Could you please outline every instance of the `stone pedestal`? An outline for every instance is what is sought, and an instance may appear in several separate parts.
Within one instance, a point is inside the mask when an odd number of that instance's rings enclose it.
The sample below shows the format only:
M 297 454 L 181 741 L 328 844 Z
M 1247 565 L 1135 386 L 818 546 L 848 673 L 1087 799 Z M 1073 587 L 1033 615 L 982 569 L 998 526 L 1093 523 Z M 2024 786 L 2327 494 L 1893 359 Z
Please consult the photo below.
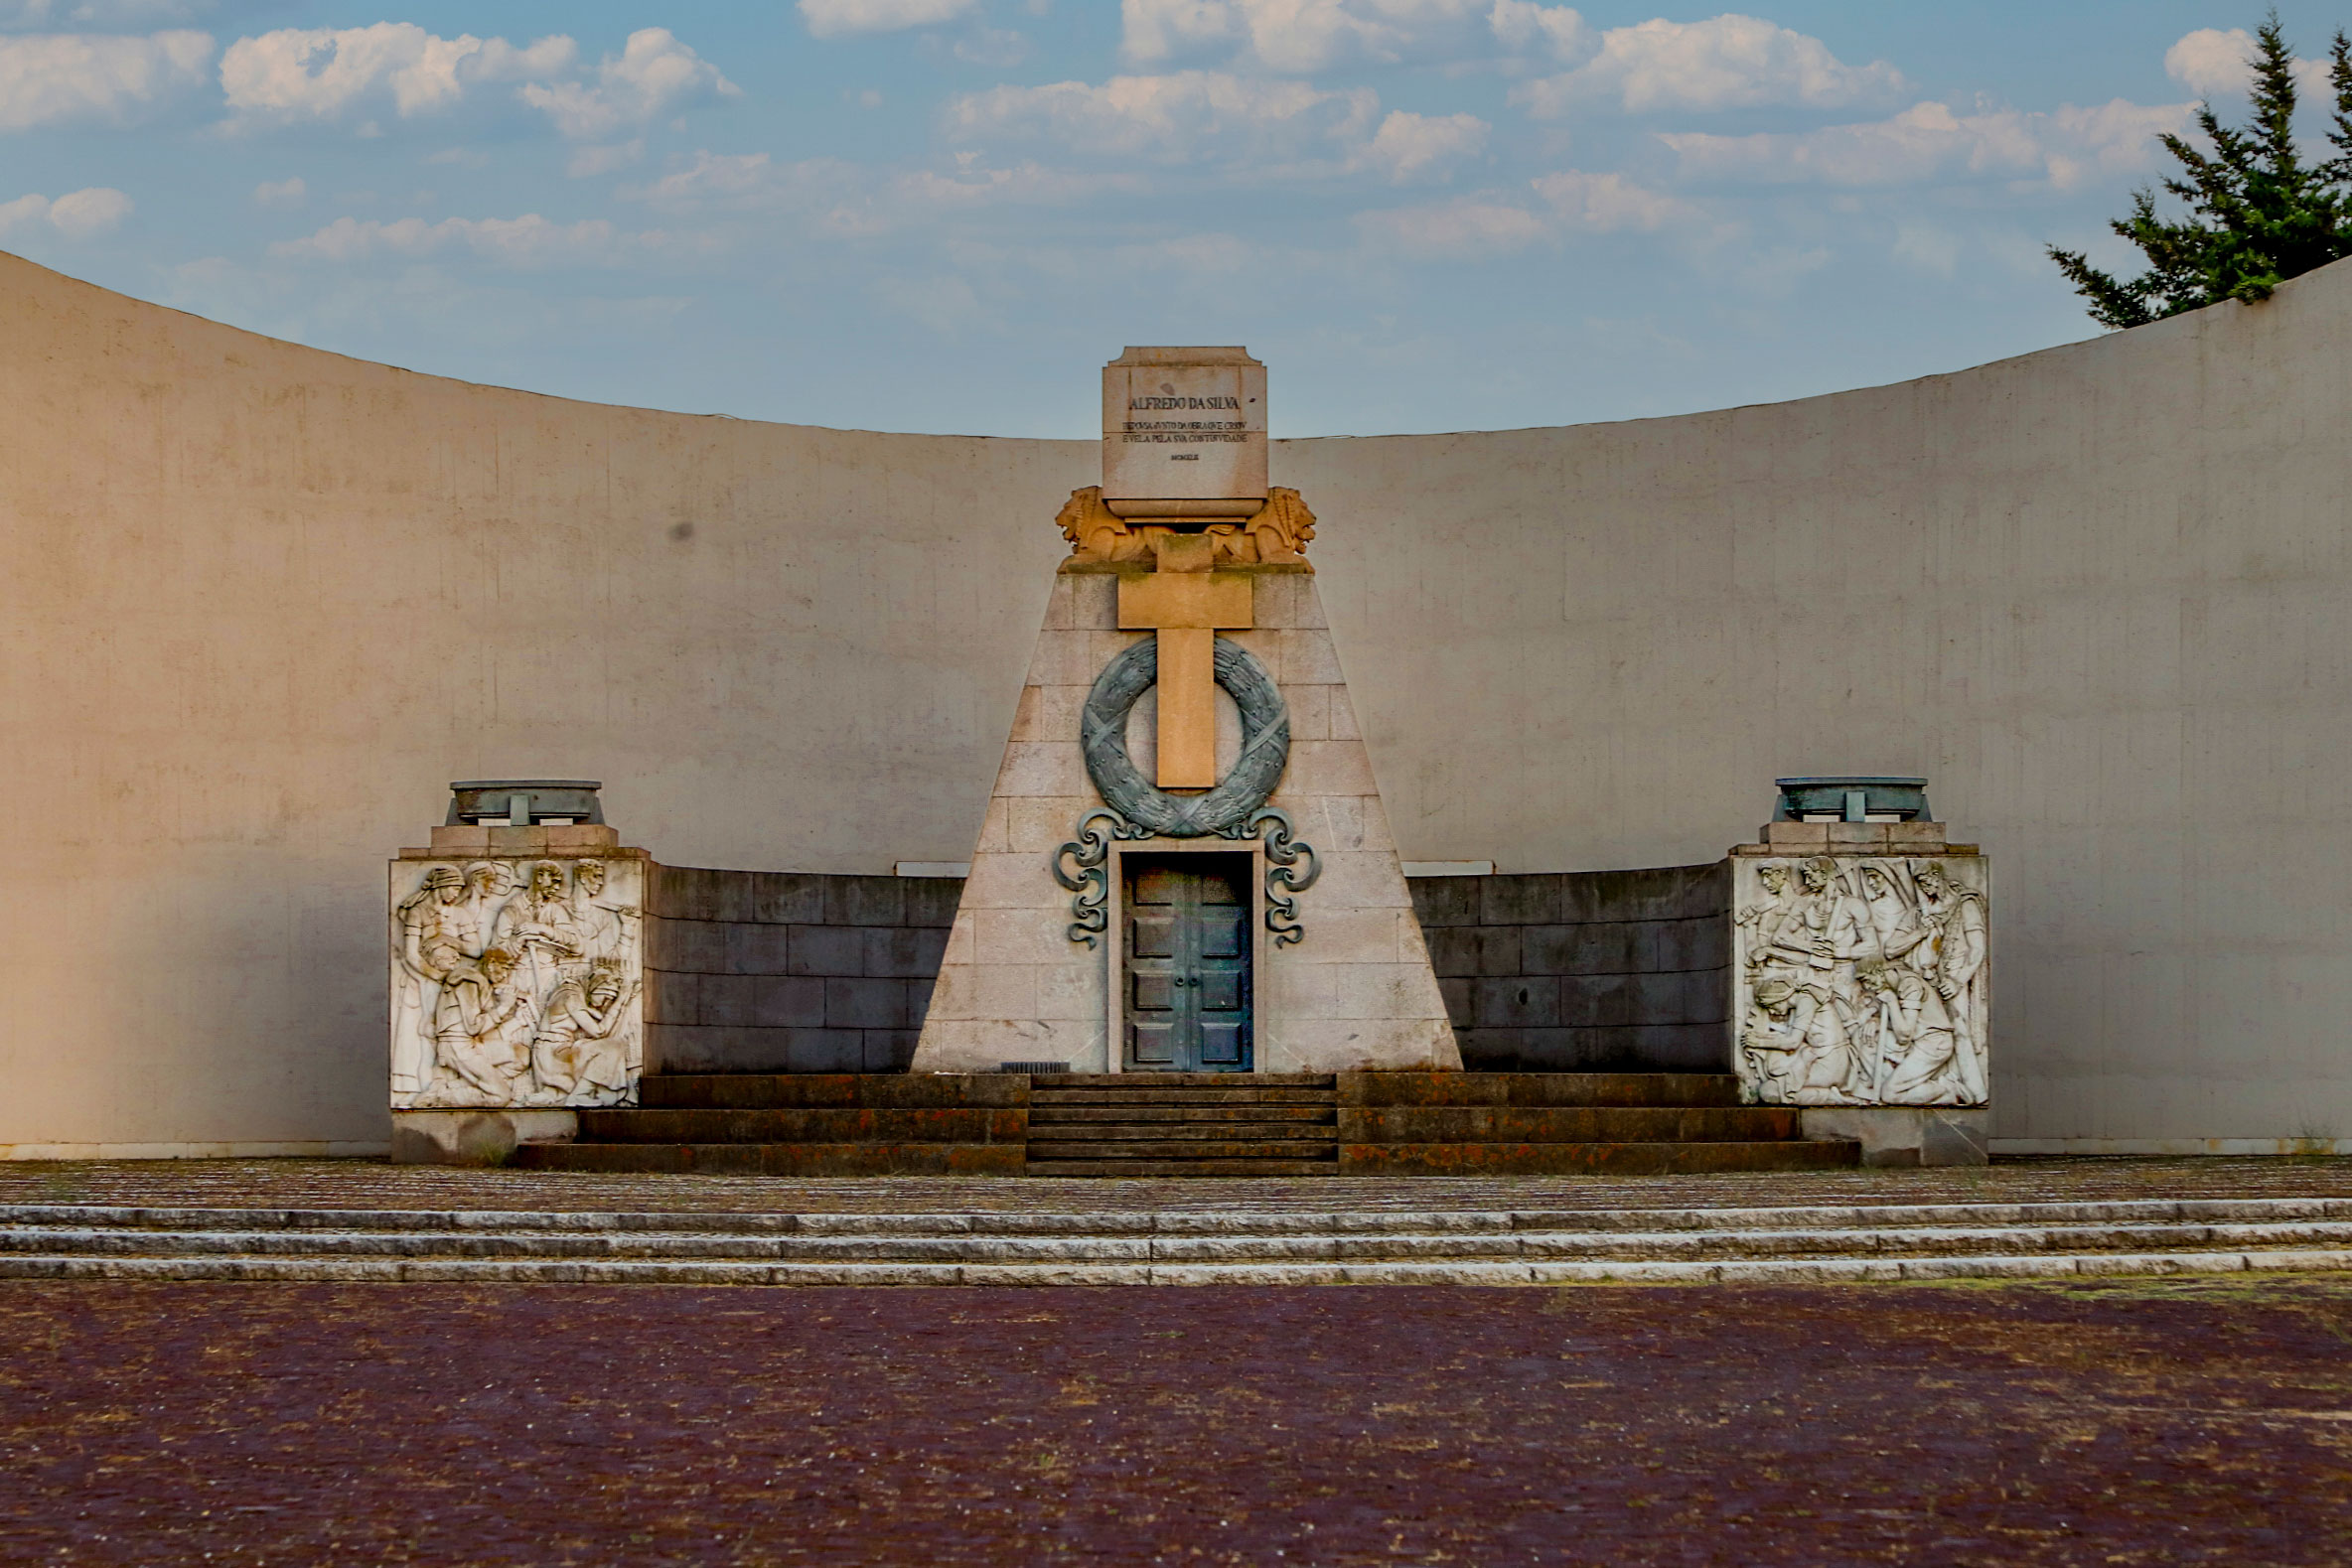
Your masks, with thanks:
M 1734 1066 L 1747 1103 L 1807 1106 L 1808 1135 L 1859 1138 L 1869 1163 L 1982 1163 L 1989 1063 L 1989 895 L 1987 862 L 1974 845 L 1950 844 L 1940 822 L 1775 821 L 1731 852 Z
M 403 849 L 388 869 L 389 1083 L 395 1158 L 478 1161 L 502 1157 L 516 1139 L 561 1136 L 574 1108 L 634 1104 L 644 1064 L 644 909 L 650 857 L 602 824 L 512 826 L 458 824 L 433 828 L 429 847 Z

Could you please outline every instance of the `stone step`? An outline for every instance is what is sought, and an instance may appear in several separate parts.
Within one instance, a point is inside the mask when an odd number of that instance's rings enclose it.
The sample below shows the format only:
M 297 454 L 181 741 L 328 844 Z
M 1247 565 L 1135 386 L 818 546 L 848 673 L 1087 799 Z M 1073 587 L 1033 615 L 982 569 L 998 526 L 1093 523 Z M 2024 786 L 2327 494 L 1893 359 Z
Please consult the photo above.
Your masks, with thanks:
M 640 1080 L 640 1105 L 650 1109 L 870 1108 L 875 1109 L 988 1108 L 1017 1107 L 1027 1102 L 1028 1079 L 1020 1074 L 748 1073 L 649 1073 Z
M 1789 1140 L 1774 1141 L 1535 1143 L 1340 1143 L 1340 1168 L 1350 1176 L 1474 1176 L 1594 1174 L 1643 1175 L 1793 1171 L 1859 1167 L 1860 1149 L 1856 1142 Z
M 1331 1177 L 1335 1168 L 1327 1150 L 1321 1158 L 1275 1157 L 1094 1158 L 1032 1159 L 1028 1169 L 1031 1177 L 1158 1179 L 1162 1178 L 1268 1177 Z
M 901 1143 L 688 1143 L 684 1142 L 527 1143 L 518 1146 L 509 1162 L 510 1168 L 546 1171 L 792 1176 L 1021 1176 L 1026 1171 L 1023 1142 L 989 1143 L 905 1142 Z
M 1335 1088 L 1338 1076 L 1328 1073 L 1189 1072 L 1134 1071 L 1119 1073 L 1080 1073 L 1036 1074 L 1031 1077 L 1032 1089 L 1114 1088 L 1145 1086 L 1164 1088 Z
M 1785 1259 L 1396 1262 L 1080 1263 L 768 1262 L 620 1260 L 548 1260 L 0 1255 L 0 1279 L 388 1283 L 658 1284 L 784 1287 L 1222 1286 L 1387 1285 L 1537 1286 L 1575 1284 L 1811 1284 L 1973 1279 L 2096 1278 L 2352 1270 L 2352 1249 L 2277 1249 L 2138 1254 Z M 1281 1175 L 1282 1171 L 1253 1169 L 1229 1175 Z
M 1220 1106 L 1248 1104 L 1338 1105 L 1336 1090 L 1305 1087 L 1254 1087 L 1235 1089 L 1213 1089 L 1197 1087 L 1108 1087 L 1102 1088 L 1032 1089 L 1030 1107 L 1102 1105 L 1173 1105 Z
M 1028 1137 L 1033 1156 L 1039 1144 L 1068 1145 L 1154 1139 L 1219 1140 L 1242 1139 L 1308 1139 L 1336 1145 L 1340 1135 L 1337 1125 L 1316 1126 L 1294 1122 L 1269 1122 L 1250 1118 L 1177 1122 L 1140 1121 L 1061 1123 L 1031 1122 Z
M 0 1227 L 145 1232 L 550 1232 L 574 1237 L 642 1232 L 727 1235 L 958 1236 L 1113 1235 L 1222 1236 L 1617 1234 L 1644 1236 L 1836 1232 L 2039 1230 L 2091 1227 L 2133 1233 L 2155 1228 L 2192 1236 L 2231 1226 L 2314 1226 L 2352 1223 L 2352 1198 L 2129 1199 L 1981 1203 L 1640 1207 L 1422 1210 L 1255 1207 L 1246 1188 L 1218 1207 L 877 1212 L 339 1209 L 99 1205 L 58 1203 L 0 1204 Z M 1343 1185 L 1317 1192 L 1343 1203 L 1349 1189 Z
M 957 1234 L 725 1234 L 673 1232 L 375 1228 L 349 1230 L 290 1228 L 148 1230 L 122 1226 L 0 1226 L 0 1255 L 143 1257 L 356 1257 L 785 1261 L 1109 1262 L 1649 1260 L 1848 1256 L 2089 1255 L 2101 1251 L 2338 1249 L 2352 1248 L 2352 1221 L 2162 1225 L 2162 1224 L 1734 1230 L 1299 1233 L 1280 1235 L 1144 1233 L 1020 1236 Z
M 1224 1128 L 1205 1135 L 1191 1135 L 1191 1129 L 1140 1128 L 1137 1136 L 1122 1139 L 1097 1138 L 1053 1146 L 1050 1151 L 1034 1141 L 1030 1146 L 1033 1174 L 1052 1174 L 1035 1170 L 1037 1155 L 1100 1162 L 1121 1160 L 1319 1160 L 1326 1169 L 1336 1168 L 1336 1143 L 1327 1133 L 1319 1139 L 1290 1129 L 1268 1136 L 1233 1137 Z
M 579 1138 L 588 1144 L 613 1142 L 702 1144 L 737 1143 L 784 1144 L 1019 1143 L 1024 1137 L 1029 1115 L 1019 1108 L 945 1107 L 935 1108 L 795 1108 L 743 1109 L 592 1109 L 579 1112 Z
M 1338 1127 L 1340 1114 L 1335 1106 L 1271 1104 L 1254 1101 L 1237 1105 L 1174 1105 L 1140 1104 L 1033 1105 L 1029 1113 L 1029 1127 L 1124 1122 L 1179 1123 L 1212 1123 L 1241 1119 L 1258 1123 L 1279 1122 Z
M 1347 1073 L 1341 1085 L 1347 1104 L 1362 1106 L 1733 1106 L 1739 1104 L 1738 1079 L 1729 1073 L 1632 1073 L 1399 1072 Z
M 1342 1108 L 1336 1118 L 1344 1139 L 1351 1143 L 1576 1143 L 1758 1142 L 1799 1138 L 1802 1113 L 1794 1108 L 1717 1106 L 1661 1107 L 1577 1106 L 1413 1106 L 1409 1107 Z

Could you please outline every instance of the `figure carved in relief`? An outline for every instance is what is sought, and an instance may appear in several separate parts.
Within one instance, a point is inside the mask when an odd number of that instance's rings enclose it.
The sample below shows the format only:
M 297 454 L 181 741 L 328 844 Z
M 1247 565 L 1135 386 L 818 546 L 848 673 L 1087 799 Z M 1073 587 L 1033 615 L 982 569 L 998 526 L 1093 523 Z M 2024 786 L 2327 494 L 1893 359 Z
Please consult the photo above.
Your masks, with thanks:
M 593 961 L 585 977 L 568 976 L 559 981 L 546 1006 L 531 1045 L 531 1060 L 538 1090 L 536 1097 L 545 1104 L 585 1098 L 593 1103 L 611 1103 L 626 1094 L 629 1078 L 626 1043 L 615 1036 L 639 987 L 635 981 L 624 982 L 619 965 L 608 958 Z
M 1985 1096 L 1984 1053 L 1974 1034 L 1986 929 L 1983 896 L 1959 886 L 1942 863 L 1868 857 L 1844 866 L 1824 855 L 1797 865 L 1794 890 L 1784 866 L 1759 865 L 1755 876 L 1764 896 L 1736 911 L 1733 921 L 1749 1007 L 1741 1023 L 1741 1061 L 1757 1098 L 1792 1104 L 1979 1104 Z
M 501 912 L 493 931 L 493 941 L 517 956 L 533 994 L 544 995 L 560 978 L 586 963 L 589 936 L 567 894 L 563 866 L 550 860 L 533 864 L 526 894 Z
M 434 1032 L 439 1066 L 497 1103 L 517 1103 L 522 1097 L 517 1087 L 530 1069 L 529 1043 L 533 1022 L 529 1000 L 514 983 L 515 959 L 508 950 L 493 945 L 478 961 L 459 966 L 441 985 L 435 1007 Z
M 601 904 L 608 878 L 603 861 L 585 860 L 578 863 L 574 871 L 573 913 L 578 927 L 584 935 L 587 953 L 591 961 L 605 959 L 620 960 L 633 952 L 637 936 L 638 911 Z
M 1923 919 L 1931 928 L 1931 938 L 1914 951 L 1925 955 L 1914 960 L 1952 1012 L 1956 1034 L 1955 1070 L 1963 1094 L 1970 1103 L 1983 1101 L 1987 1089 L 1984 1050 L 1973 1031 L 1977 1011 L 1973 989 L 1988 951 L 1987 919 L 1983 895 L 1955 884 L 1943 863 L 1930 860 L 1920 868 L 1917 877 Z

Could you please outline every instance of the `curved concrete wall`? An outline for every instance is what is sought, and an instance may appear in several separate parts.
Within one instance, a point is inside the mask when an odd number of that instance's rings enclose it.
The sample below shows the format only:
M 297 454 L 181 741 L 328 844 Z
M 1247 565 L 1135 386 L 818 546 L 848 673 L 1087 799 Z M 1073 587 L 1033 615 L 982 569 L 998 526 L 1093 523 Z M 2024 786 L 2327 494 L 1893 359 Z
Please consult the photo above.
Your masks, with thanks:
M 857 873 L 968 853 L 1061 546 L 1048 521 L 1068 489 L 1094 480 L 1095 444 L 872 435 L 605 408 L 439 380 L 275 343 L 0 260 L 0 777 L 19 825 L 0 882 L 0 1148 L 329 1146 L 381 1141 L 380 861 L 434 820 L 453 777 L 599 776 L 624 836 L 674 863 Z M 1540 872 L 1692 863 L 1753 832 L 1779 773 L 1924 772 L 1940 814 L 1997 858 L 1996 1133 L 2014 1139 L 2352 1138 L 2352 850 L 2342 829 L 2351 778 L 2352 263 L 2289 285 L 2270 306 L 2219 310 L 1954 375 L 1789 404 L 1600 427 L 1281 444 L 1275 480 L 1301 486 L 1322 518 L 1321 584 L 1404 855 Z

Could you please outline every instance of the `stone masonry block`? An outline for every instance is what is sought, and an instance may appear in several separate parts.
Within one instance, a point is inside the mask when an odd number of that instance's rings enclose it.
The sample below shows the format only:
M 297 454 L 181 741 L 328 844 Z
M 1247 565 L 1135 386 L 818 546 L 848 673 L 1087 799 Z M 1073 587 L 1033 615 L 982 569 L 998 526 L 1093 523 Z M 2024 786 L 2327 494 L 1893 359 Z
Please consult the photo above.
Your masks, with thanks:
M 1300 629 L 1280 632 L 1278 643 L 1281 662 L 1277 678 L 1284 687 L 1307 685 L 1337 686 L 1344 683 L 1345 678 L 1330 633 L 1321 629 Z
M 1623 1026 L 1632 1023 L 1631 979 L 1623 975 L 1571 975 L 1561 977 L 1558 1015 L 1552 1022 L 1571 1027 Z
M 1560 1023 L 1560 981 L 1554 977 L 1522 975 L 1478 980 L 1476 991 L 1475 1017 L 1478 1027 L 1519 1026 L 1548 1026 Z
M 756 1022 L 757 978 L 749 975 L 703 974 L 699 982 L 700 1020 L 706 1026 L 749 1026 Z
M 1560 921 L 1561 879 L 1558 875 L 1494 875 L 1477 879 L 1480 884 L 1482 924 L 1490 926 L 1555 924 Z
M 788 927 L 752 924 L 736 924 L 719 927 L 725 933 L 727 969 L 730 973 L 759 975 L 788 973 Z
M 820 1028 L 788 1031 L 788 1051 L 789 1070 L 796 1072 L 853 1072 L 863 1070 L 864 1045 L 862 1032 L 855 1029 Z
M 896 877 L 844 876 L 827 879 L 825 925 L 841 927 L 883 927 L 903 924 L 905 909 L 905 881 Z
M 760 873 L 755 876 L 752 920 L 772 925 L 820 924 L 825 921 L 825 884 L 829 879 L 819 875 L 799 873 Z
M 1474 972 L 1482 976 L 1514 976 L 1523 972 L 1521 927 L 1482 927 L 1475 930 L 1476 965 Z
M 868 927 L 864 932 L 864 972 L 868 975 L 927 979 L 937 974 L 947 942 L 948 931 L 939 927 Z
M 755 979 L 752 1023 L 763 1028 L 817 1027 L 825 1024 L 825 979 L 807 976 L 763 975 Z
M 1377 786 L 1367 754 L 1361 742 L 1310 741 L 1293 739 L 1286 779 L 1289 792 L 1300 794 L 1332 794 L 1366 796 L 1377 794 Z
M 919 1029 L 871 1030 L 862 1032 L 862 1071 L 869 1073 L 899 1073 L 907 1071 L 911 1065 L 919 1038 Z
M 953 925 L 963 887 L 963 878 L 905 878 L 905 920 L 909 927 L 940 928 L 943 932 Z
M 1415 911 L 1424 927 L 1465 926 L 1478 924 L 1480 917 L 1482 885 L 1489 879 L 1481 877 L 1436 877 L 1407 880 Z
M 664 923 L 668 966 L 681 972 L 698 973 L 723 973 L 727 968 L 726 927 L 710 921 L 694 920 L 672 920 Z
M 839 977 L 825 979 L 824 1017 L 827 1028 L 890 1029 L 909 1027 L 906 981 L 896 979 Z
M 1476 979 L 1469 977 L 1440 977 L 1438 983 L 1440 995 L 1449 1019 L 1458 1030 L 1474 1027 L 1476 1014 Z
M 1082 796 L 1092 788 L 1076 737 L 1066 741 L 1007 744 L 997 791 L 1006 796 Z
M 801 975 L 855 976 L 863 973 L 864 933 L 855 927 L 819 926 L 794 926 L 789 927 L 788 972 Z

